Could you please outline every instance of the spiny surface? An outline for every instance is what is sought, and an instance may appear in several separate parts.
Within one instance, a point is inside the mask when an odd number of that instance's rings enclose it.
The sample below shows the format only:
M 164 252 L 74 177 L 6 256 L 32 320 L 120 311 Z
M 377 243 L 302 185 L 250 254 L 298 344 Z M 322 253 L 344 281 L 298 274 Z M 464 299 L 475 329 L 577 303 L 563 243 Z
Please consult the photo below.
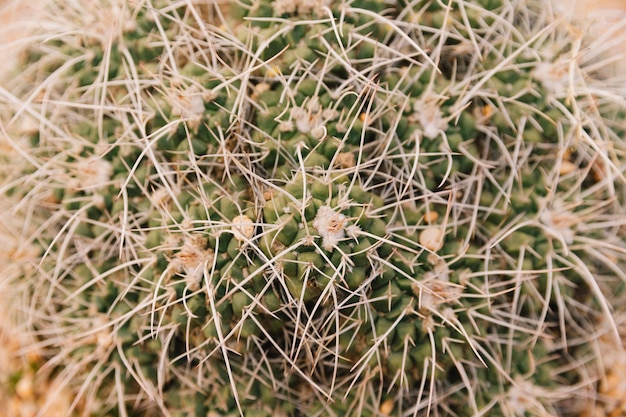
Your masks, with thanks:
M 599 366 L 593 356 L 600 339 L 615 336 L 612 309 L 622 295 L 625 261 L 623 127 L 613 121 L 623 114 L 623 102 L 609 93 L 587 87 L 574 29 L 531 2 L 478 1 L 441 4 L 435 1 L 269 2 L 232 3 L 155 1 L 95 3 L 90 7 L 58 0 L 47 32 L 35 41 L 10 92 L 3 90 L 6 152 L 2 193 L 21 201 L 17 208 L 30 222 L 21 246 L 40 255 L 12 277 L 29 296 L 29 325 L 49 353 L 48 364 L 95 414 L 172 415 L 411 415 L 551 415 L 576 411 L 594 387 L 586 372 Z

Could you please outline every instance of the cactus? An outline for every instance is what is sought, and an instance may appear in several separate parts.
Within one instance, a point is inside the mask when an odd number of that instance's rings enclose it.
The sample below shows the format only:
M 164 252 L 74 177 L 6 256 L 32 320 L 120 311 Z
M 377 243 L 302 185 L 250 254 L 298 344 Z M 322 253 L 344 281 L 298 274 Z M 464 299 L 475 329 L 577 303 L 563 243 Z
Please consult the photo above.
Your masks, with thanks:
M 465 2 L 356 0 L 349 2 L 244 0 L 230 3 L 164 0 L 91 2 L 89 8 L 64 0 L 54 0 L 46 32 L 34 37 L 10 88 L 3 91 L 3 196 L 17 202 L 12 214 L 23 219 L 20 249 L 31 255 L 9 277 L 27 300 L 27 327 L 48 359 L 44 367 L 75 394 L 75 407 L 86 415 L 248 416 L 573 415 L 591 404 L 604 366 L 597 350 L 603 340 L 621 347 L 614 312 L 623 294 L 626 251 L 624 225 L 623 100 L 604 89 L 587 86 L 594 67 L 579 56 L 582 47 L 574 26 L 531 1 L 478 0 Z

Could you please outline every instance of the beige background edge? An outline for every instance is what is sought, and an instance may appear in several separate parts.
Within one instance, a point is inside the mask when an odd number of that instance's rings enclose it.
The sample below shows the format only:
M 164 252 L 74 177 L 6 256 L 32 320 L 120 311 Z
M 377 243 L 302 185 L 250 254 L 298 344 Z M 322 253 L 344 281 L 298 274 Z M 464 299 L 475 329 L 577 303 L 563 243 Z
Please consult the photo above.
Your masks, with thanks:
M 0 50 L 2 58 L 0 61 L 0 86 L 4 81 L 5 74 L 10 73 L 15 63 L 17 52 L 20 48 L 21 42 L 27 35 L 30 29 L 34 28 L 37 24 L 37 19 L 48 0 L 33 1 L 27 0 L 0 0 Z
M 41 357 L 36 350 L 23 350 L 24 346 L 29 346 L 32 342 L 16 321 L 22 315 L 16 314 L 16 304 L 21 301 L 12 292 L 13 288 L 8 286 L 8 278 L 20 268 L 20 260 L 26 254 L 19 247 L 19 237 L 21 232 L 20 221 L 11 216 L 12 202 L 4 199 L 0 201 L 0 265 L 0 417 L 71 417 L 70 406 L 72 399 L 68 393 L 57 390 L 44 374 L 38 375 L 33 371 L 41 365 Z M 6 84 L 15 68 L 17 58 L 27 39 L 28 34 L 38 26 L 38 19 L 48 0 L 0 0 L 0 88 L 6 89 Z M 0 136 L 0 149 L 8 144 Z M 45 403 L 47 411 L 41 413 Z M 11 382 L 11 378 L 18 379 Z

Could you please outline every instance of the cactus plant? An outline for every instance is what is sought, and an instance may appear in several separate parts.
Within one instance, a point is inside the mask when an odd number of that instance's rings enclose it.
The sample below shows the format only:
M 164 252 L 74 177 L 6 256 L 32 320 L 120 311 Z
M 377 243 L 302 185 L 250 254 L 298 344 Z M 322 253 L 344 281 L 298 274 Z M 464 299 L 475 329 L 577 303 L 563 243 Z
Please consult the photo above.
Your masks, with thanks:
M 291 1 L 245 0 L 233 2 L 155 0 L 91 2 L 87 8 L 70 0 L 54 0 L 45 30 L 33 39 L 10 89 L 2 90 L 5 150 L 2 195 L 18 203 L 12 213 L 25 219 L 19 247 L 31 255 L 10 277 L 27 299 L 27 327 L 48 359 L 44 367 L 73 392 L 84 415 L 251 416 L 557 415 L 577 413 L 593 400 L 597 375 L 604 367 L 597 351 L 601 340 L 621 346 L 613 311 L 623 293 L 626 252 L 624 225 L 623 100 L 602 88 L 591 88 L 575 27 L 532 1 Z

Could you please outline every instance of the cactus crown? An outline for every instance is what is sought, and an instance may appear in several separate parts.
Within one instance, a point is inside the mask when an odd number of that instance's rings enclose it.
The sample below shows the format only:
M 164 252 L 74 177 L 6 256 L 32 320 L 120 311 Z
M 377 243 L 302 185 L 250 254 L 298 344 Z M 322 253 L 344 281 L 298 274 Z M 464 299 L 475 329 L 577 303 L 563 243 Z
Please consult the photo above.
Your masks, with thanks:
M 99 415 L 319 415 L 551 415 L 579 410 L 586 402 L 569 400 L 571 390 L 594 389 L 587 374 L 603 367 L 590 356 L 601 340 L 616 336 L 611 294 L 621 294 L 625 252 L 623 221 L 619 216 L 624 205 L 623 127 L 610 121 L 623 113 L 623 103 L 601 90 L 584 87 L 588 74 L 570 25 L 530 1 L 303 1 L 178 2 L 167 0 L 93 3 L 93 9 L 58 0 L 54 21 L 29 49 L 11 92 L 2 92 L 9 145 L 3 192 L 29 220 L 21 246 L 30 250 L 32 264 L 13 274 L 30 299 L 29 322 L 50 355 L 49 364 L 84 403 L 81 407 Z

